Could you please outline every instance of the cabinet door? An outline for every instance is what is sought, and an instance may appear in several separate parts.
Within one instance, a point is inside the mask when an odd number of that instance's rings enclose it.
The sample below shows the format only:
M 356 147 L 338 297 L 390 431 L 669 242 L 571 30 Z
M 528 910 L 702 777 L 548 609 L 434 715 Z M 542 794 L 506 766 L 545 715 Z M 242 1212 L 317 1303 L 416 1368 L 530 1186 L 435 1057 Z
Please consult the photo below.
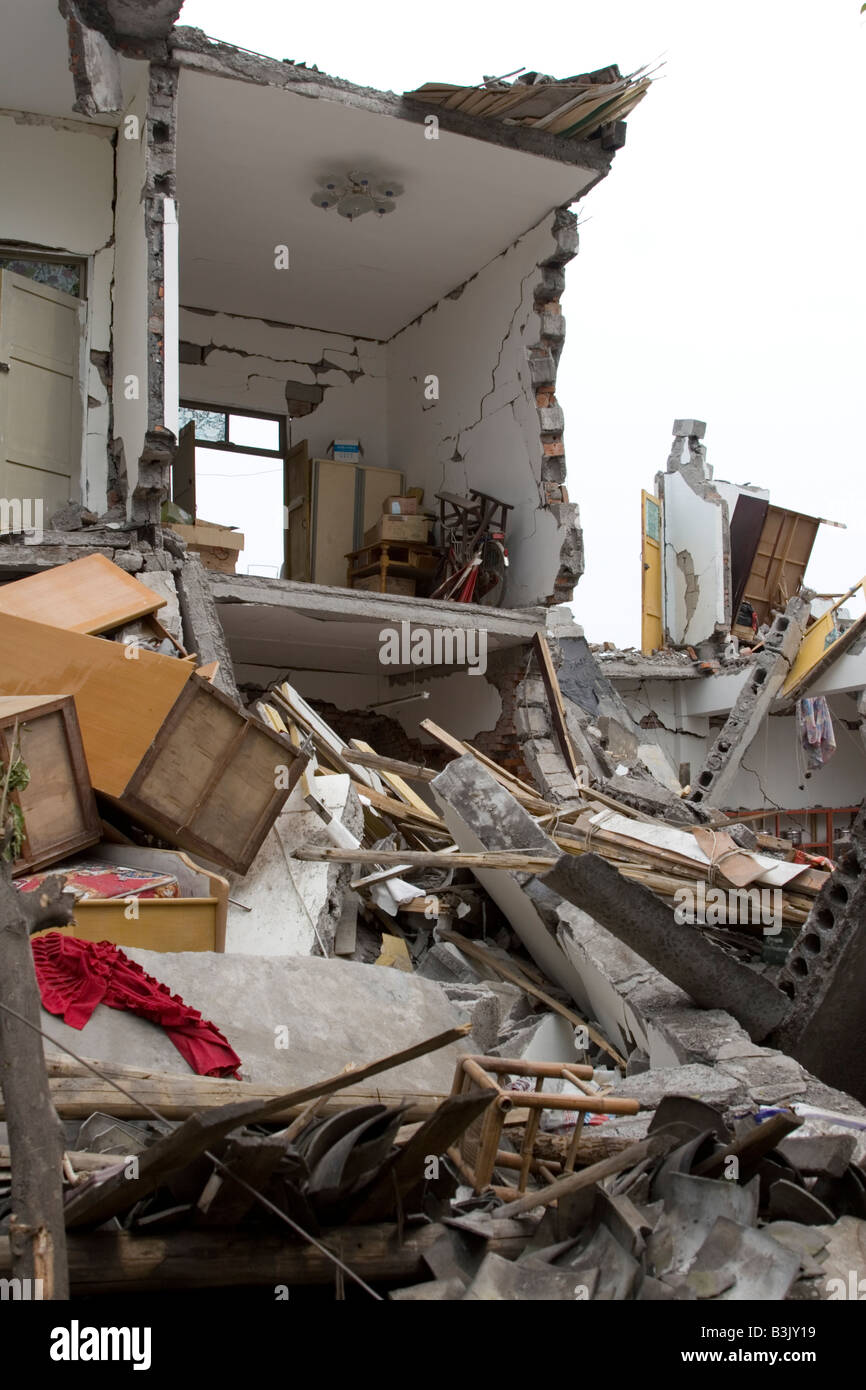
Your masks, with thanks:
M 39 502 L 45 521 L 68 500 L 81 497 L 82 417 L 80 358 L 84 324 L 85 301 L 5 269 L 0 272 L 0 496 L 17 500 L 23 511 L 31 512 Z M 39 525 L 31 516 L 24 516 L 24 525 Z M 11 523 L 2 518 L 0 522 L 7 530 Z

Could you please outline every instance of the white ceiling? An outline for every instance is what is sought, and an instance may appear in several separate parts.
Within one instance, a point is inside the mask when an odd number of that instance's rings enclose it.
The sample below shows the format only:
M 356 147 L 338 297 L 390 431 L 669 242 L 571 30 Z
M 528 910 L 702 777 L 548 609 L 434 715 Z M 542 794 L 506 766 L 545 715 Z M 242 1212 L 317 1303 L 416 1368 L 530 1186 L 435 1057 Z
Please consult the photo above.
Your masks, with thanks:
M 88 119 L 73 110 L 75 94 L 69 59 L 66 22 L 60 13 L 57 0 L 0 0 L 3 9 L 0 24 L 0 108 L 82 120 Z M 142 63 L 121 58 L 121 67 L 125 97 L 129 98 L 143 71 Z M 118 116 L 101 114 L 91 123 L 114 125 L 118 123 Z
M 482 267 L 554 207 L 571 201 L 596 176 L 593 172 L 444 131 L 438 140 L 426 140 L 423 125 L 350 107 L 342 103 L 187 70 L 181 72 L 178 132 L 178 191 L 181 237 L 181 304 L 207 308 L 385 340 Z M 364 168 L 400 181 L 405 189 L 394 212 L 381 219 L 370 213 L 353 222 L 310 203 L 318 174 Z M 289 246 L 290 270 L 274 268 L 274 246 Z

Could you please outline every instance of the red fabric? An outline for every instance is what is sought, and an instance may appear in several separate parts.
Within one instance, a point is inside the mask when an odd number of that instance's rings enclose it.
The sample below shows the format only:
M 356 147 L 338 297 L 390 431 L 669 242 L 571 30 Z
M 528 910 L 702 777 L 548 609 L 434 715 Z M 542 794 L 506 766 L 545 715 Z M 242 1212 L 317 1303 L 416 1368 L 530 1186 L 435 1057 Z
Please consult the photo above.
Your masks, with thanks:
M 152 977 L 109 941 L 95 943 L 51 932 L 31 940 L 33 957 L 43 1005 L 49 1013 L 60 1015 L 69 1026 L 82 1030 L 98 1004 L 132 1012 L 162 1026 L 178 1050 L 197 1074 L 220 1077 L 237 1076 L 241 1061 L 214 1023 L 203 1020 L 200 1013 L 169 992 L 169 988 Z

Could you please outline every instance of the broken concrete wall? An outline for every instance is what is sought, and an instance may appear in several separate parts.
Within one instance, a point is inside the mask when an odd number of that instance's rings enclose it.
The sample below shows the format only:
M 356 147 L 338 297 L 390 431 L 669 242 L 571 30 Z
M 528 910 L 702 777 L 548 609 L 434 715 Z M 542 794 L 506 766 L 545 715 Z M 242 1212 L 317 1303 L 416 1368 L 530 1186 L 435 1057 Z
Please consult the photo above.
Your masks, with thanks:
M 667 641 L 674 645 L 694 645 L 711 639 L 717 631 L 729 625 L 729 575 L 727 506 L 710 485 L 697 489 L 682 471 L 662 475 L 663 497 L 664 572 L 663 599 L 664 624 Z
M 859 715 L 855 698 L 846 692 L 827 696 L 837 738 L 837 755 L 805 777 L 795 716 L 781 709 L 768 715 L 743 757 L 723 800 L 725 808 L 752 809 L 767 805 L 790 809 L 819 806 L 845 807 L 858 805 L 866 782 L 866 750 L 858 740 Z M 637 676 L 634 680 L 617 679 L 615 685 L 643 738 L 660 745 L 684 786 L 691 783 L 703 765 L 719 729 L 749 676 L 749 666 L 738 666 L 731 673 L 670 680 Z
M 844 1085 L 861 1101 L 866 1101 L 866 1010 L 863 985 L 866 960 L 866 810 L 861 808 L 852 828 L 850 848 L 842 856 L 837 869 L 819 893 L 786 964 L 778 985 L 792 1002 L 790 1016 L 778 1030 L 778 1042 L 833 1085 Z
M 230 894 L 226 938 L 226 952 L 268 956 L 331 955 L 351 872 L 351 866 L 328 862 L 317 863 L 292 859 L 293 850 L 302 845 L 333 844 L 320 817 L 305 805 L 302 781 L 294 789 L 246 875 L 229 874 Z M 332 815 L 360 840 L 363 830 L 363 813 L 347 775 L 315 777 L 315 795 Z
M 464 1022 L 466 1013 L 451 1005 L 439 985 L 403 971 L 343 961 L 304 957 L 264 957 L 256 955 L 222 955 L 209 952 L 167 953 L 130 949 L 125 954 L 220 1028 L 242 1060 L 242 1076 L 254 1084 L 295 1089 L 417 1043 Z M 42 1009 L 40 1023 L 48 1035 L 85 1056 L 175 1075 L 191 1075 L 189 1067 L 162 1028 L 140 1017 L 99 1004 L 83 1030 L 76 1030 Z M 380 1075 L 367 1085 L 389 1091 L 449 1093 L 458 1056 L 470 1047 L 454 1044 Z M 46 1040 L 46 1052 L 57 1050 Z
M 293 444 L 307 438 L 311 457 L 325 457 L 328 445 L 334 438 L 361 438 L 365 463 L 389 468 L 385 346 L 373 340 L 198 308 L 182 307 L 180 315 L 180 394 L 184 400 L 276 414 L 292 420 L 290 439 Z M 407 484 L 412 484 L 410 455 L 393 463 L 407 472 Z
M 81 469 L 75 471 L 69 487 L 58 482 L 58 490 L 43 499 L 45 519 L 69 500 L 82 501 L 96 511 L 104 510 L 107 480 L 106 451 L 109 434 L 108 378 L 110 373 L 111 319 L 111 286 L 114 269 L 112 206 L 114 195 L 114 132 L 107 126 L 93 126 L 74 120 L 7 112 L 0 114 L 0 163 L 4 193 L 0 215 L 0 239 L 6 255 L 14 247 L 64 253 L 87 260 L 81 297 L 86 299 L 85 335 L 81 345 L 81 392 L 84 427 Z
M 148 272 L 148 244 L 143 200 L 147 174 L 147 132 L 148 68 L 141 69 L 137 90 L 125 109 L 118 132 L 116 166 L 115 247 L 115 273 L 113 287 L 113 397 L 115 470 L 114 491 L 128 500 L 138 482 L 138 463 L 144 449 L 148 423 Z
M 464 495 L 470 487 L 487 492 L 516 507 L 509 517 L 508 545 L 510 560 L 506 602 L 510 608 L 568 599 L 583 567 L 578 515 L 564 491 L 565 461 L 562 412 L 554 397 L 556 371 L 566 328 L 559 301 L 564 284 L 563 265 L 576 254 L 577 236 L 574 215 L 557 212 L 532 229 L 392 339 L 388 351 L 391 461 L 412 460 L 411 481 L 424 487 L 428 502 L 440 489 Z
M 777 615 L 766 637 L 764 646 L 748 670 L 747 677 L 724 725 L 714 742 L 701 769 L 696 775 L 689 798 L 693 804 L 703 803 L 724 806 L 743 755 L 752 743 L 790 671 L 800 646 L 809 612 L 808 603 L 796 597 L 789 600 L 784 613 Z

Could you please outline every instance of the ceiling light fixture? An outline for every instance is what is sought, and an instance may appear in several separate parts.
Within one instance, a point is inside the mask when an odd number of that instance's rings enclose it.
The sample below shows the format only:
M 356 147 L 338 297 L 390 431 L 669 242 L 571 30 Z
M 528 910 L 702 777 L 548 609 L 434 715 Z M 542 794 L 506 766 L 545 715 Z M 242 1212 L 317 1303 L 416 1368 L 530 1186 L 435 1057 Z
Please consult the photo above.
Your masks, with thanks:
M 314 204 L 326 210 L 335 207 L 340 215 L 352 220 L 368 212 L 375 212 L 381 217 L 395 210 L 395 199 L 403 193 L 403 186 L 392 180 L 361 171 L 351 171 L 346 174 L 324 174 L 317 181 L 319 186 L 310 199 Z

